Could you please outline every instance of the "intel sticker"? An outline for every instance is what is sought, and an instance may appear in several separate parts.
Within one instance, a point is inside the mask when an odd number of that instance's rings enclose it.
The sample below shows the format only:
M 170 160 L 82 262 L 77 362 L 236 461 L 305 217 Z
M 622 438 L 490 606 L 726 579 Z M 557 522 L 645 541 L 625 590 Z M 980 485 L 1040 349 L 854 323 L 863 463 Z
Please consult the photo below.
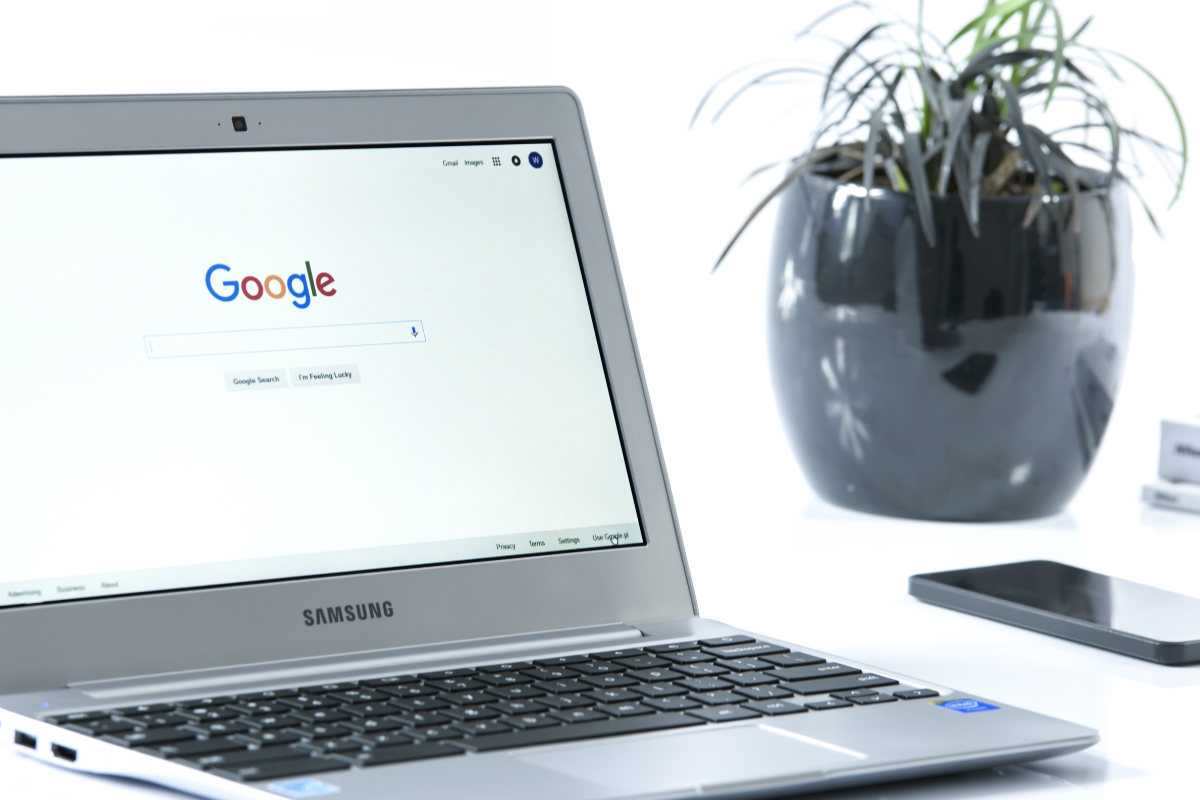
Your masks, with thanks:
M 272 783 L 266 788 L 272 792 L 294 800 L 300 800 L 340 793 L 340 787 L 329 784 L 313 778 L 303 778 L 294 780 Z
M 991 705 L 977 700 L 966 698 L 959 698 L 936 703 L 936 705 L 961 713 L 971 713 L 983 711 L 998 710 L 997 706 Z

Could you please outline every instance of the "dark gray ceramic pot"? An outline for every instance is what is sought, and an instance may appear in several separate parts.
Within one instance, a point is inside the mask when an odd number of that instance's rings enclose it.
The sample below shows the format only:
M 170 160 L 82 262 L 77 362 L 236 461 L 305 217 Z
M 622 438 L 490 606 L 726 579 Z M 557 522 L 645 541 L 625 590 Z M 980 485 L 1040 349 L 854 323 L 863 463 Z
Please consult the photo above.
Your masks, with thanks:
M 971 235 L 959 197 L 934 198 L 937 248 L 930 248 L 921 233 L 913 197 L 875 188 L 867 211 L 864 188 L 809 174 L 795 182 L 782 195 L 769 277 L 767 305 L 769 354 L 777 402 L 795 453 L 814 490 L 825 500 L 852 509 L 895 516 L 945 520 L 1013 520 L 1053 514 L 1065 506 L 1084 479 L 1104 433 L 1121 375 L 1131 322 L 1132 271 L 1129 209 L 1124 187 L 1087 193 L 1080 198 L 1078 234 L 1072 228 L 1068 196 L 1049 203 L 1029 228 L 1021 228 L 1026 199 L 985 197 L 981 206 L 981 237 Z

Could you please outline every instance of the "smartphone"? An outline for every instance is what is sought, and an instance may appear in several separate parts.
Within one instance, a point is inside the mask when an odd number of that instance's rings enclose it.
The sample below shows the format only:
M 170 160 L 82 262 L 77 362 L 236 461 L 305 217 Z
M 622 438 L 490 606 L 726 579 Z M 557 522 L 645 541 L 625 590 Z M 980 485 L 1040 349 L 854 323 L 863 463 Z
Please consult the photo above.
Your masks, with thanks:
M 910 576 L 909 593 L 922 601 L 1162 664 L 1177 665 L 1200 663 L 1200 599 L 1051 561 L 1037 560 Z

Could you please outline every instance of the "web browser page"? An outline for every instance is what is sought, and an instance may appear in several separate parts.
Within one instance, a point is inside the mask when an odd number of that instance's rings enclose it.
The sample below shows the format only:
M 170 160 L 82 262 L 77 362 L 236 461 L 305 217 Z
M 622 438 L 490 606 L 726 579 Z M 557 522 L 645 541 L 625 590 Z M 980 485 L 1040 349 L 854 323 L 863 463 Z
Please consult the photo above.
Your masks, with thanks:
M 523 143 L 12 158 L 0 160 L 0 554 L 0 606 L 214 585 L 639 544 L 644 542 L 551 142 Z

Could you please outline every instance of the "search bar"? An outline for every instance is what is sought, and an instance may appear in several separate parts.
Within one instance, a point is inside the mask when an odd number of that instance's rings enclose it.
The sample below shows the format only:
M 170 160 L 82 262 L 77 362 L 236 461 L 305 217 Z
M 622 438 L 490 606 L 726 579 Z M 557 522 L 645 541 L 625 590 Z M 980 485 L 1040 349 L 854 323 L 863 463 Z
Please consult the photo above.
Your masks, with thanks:
M 385 322 L 212 332 L 153 335 L 143 336 L 147 357 L 153 359 L 307 350 L 399 344 L 426 341 L 421 320 Z

